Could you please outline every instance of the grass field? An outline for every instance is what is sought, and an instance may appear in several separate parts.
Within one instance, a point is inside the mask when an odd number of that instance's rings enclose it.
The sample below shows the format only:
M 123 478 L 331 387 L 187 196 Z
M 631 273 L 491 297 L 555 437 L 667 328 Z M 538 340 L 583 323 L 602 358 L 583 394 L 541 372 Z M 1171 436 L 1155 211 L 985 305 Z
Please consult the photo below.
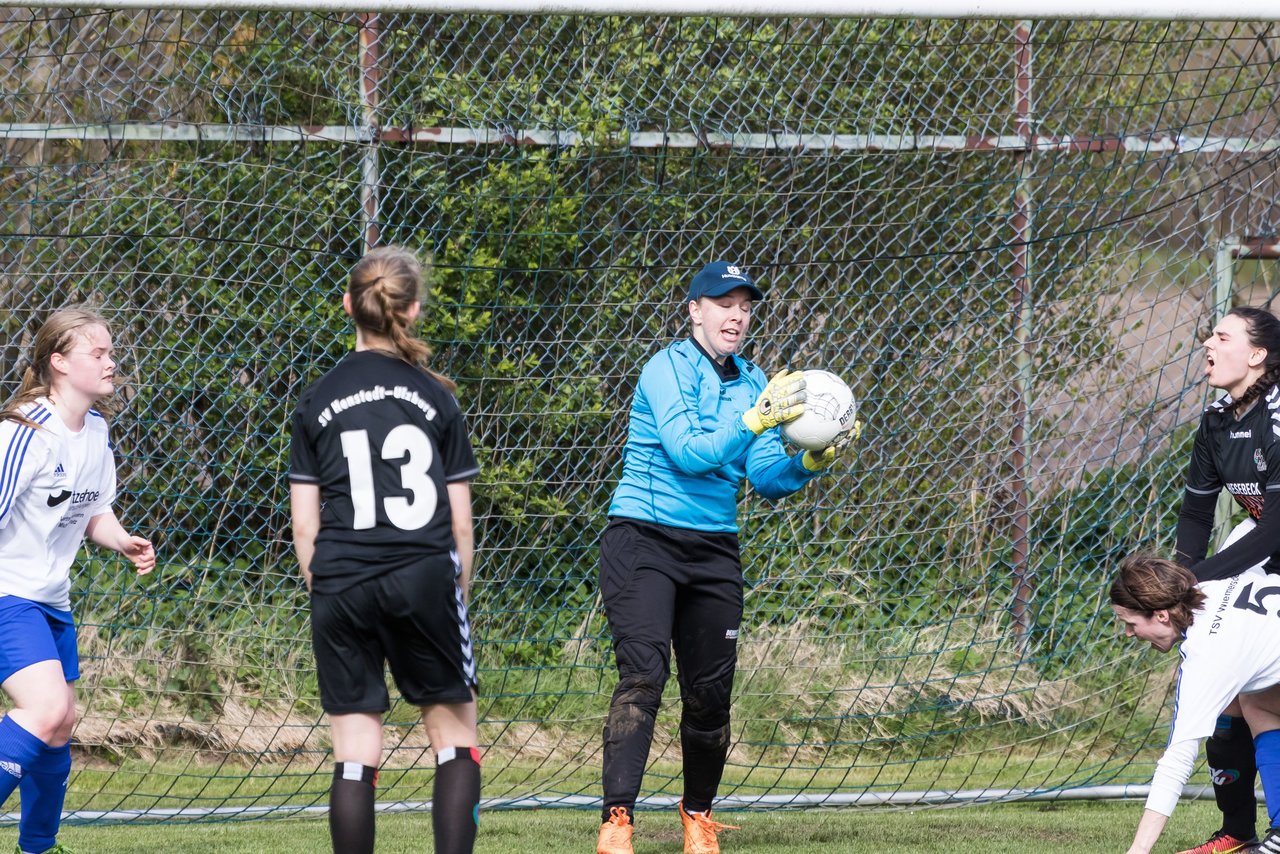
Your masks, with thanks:
M 941 852 L 945 854 L 990 854 L 997 851 L 1019 851 L 1040 854 L 1111 854 L 1126 849 L 1142 810 L 1141 802 L 1072 802 L 1056 804 L 1025 803 L 962 808 L 890 811 L 725 812 L 716 818 L 742 827 L 721 836 L 724 854 L 885 854 L 889 852 Z M 260 854 L 315 854 L 329 850 L 324 818 L 210 824 L 141 826 L 68 826 L 59 841 L 81 854 L 134 854 L 153 851 L 169 854 Z M 581 810 L 493 811 L 483 816 L 476 854 L 585 854 L 593 849 L 598 820 L 596 812 Z M 379 816 L 378 851 L 382 854 L 432 851 L 430 814 L 415 813 Z M 1183 802 L 1173 817 L 1156 852 L 1174 852 L 1201 841 L 1218 825 L 1218 814 L 1211 801 Z M 636 824 L 635 854 L 674 854 L 681 850 L 678 820 L 673 813 L 641 813 Z M 0 828 L 0 850 L 8 850 L 16 838 L 16 828 Z

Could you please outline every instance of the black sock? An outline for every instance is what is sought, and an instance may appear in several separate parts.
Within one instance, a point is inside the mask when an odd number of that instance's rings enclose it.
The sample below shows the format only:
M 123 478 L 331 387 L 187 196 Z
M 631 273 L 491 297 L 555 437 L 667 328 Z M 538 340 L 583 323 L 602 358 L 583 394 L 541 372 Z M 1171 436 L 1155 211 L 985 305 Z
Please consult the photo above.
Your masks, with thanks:
M 683 804 L 686 812 L 705 811 L 710 810 L 721 780 L 730 742 L 730 728 L 728 724 L 711 732 L 700 731 L 681 725 L 681 743 L 683 758 L 683 771 L 684 785 Z
M 1223 815 L 1222 830 L 1239 839 L 1246 840 L 1255 837 L 1257 803 L 1255 791 L 1257 772 L 1253 739 L 1245 719 L 1220 716 L 1217 730 L 1206 742 L 1206 759 L 1212 775 L 1216 803 Z
M 436 854 L 471 854 L 477 833 L 481 780 L 479 750 L 473 747 L 451 747 L 440 750 L 437 755 L 437 766 L 433 792 L 432 819 Z
M 373 854 L 375 837 L 375 812 L 374 807 L 377 769 L 354 762 L 338 762 L 335 766 L 334 778 L 331 786 L 329 820 L 331 838 L 335 854 Z

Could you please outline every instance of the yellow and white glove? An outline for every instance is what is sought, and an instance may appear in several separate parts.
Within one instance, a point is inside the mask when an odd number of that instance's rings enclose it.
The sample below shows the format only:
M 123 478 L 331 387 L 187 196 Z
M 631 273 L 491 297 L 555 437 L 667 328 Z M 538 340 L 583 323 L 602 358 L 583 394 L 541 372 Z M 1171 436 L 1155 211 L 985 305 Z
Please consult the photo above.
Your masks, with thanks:
M 806 396 L 804 375 L 802 371 L 789 372 L 784 369 L 775 374 L 760 395 L 752 408 L 743 413 L 742 420 L 753 433 L 759 435 L 766 430 L 799 417 L 803 413 Z
M 839 452 L 861 436 L 862 426 L 860 420 L 855 420 L 852 426 L 836 436 L 831 445 L 818 452 L 805 451 L 801 459 L 802 464 L 808 471 L 815 472 L 828 468 L 833 465 Z

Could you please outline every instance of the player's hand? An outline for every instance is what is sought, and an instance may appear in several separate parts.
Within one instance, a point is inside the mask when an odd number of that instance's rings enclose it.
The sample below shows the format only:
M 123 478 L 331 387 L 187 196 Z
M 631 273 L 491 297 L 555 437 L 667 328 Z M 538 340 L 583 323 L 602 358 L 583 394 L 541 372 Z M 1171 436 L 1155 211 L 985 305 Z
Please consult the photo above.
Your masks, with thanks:
M 126 557 L 133 563 L 138 575 L 145 575 L 151 572 L 156 566 L 156 557 L 153 545 L 149 540 L 136 536 L 129 536 L 125 541 L 120 551 Z
M 753 433 L 759 435 L 766 430 L 799 417 L 803 413 L 806 396 L 804 375 L 802 371 L 789 372 L 784 369 L 775 374 L 760 395 L 752 408 L 743 413 L 742 420 Z
M 852 425 L 847 429 L 838 434 L 832 445 L 838 451 L 842 451 L 850 444 L 860 438 L 863 427 L 861 420 L 855 419 Z
M 801 460 L 803 467 L 812 473 L 828 468 L 835 462 L 837 451 L 834 446 L 829 446 L 821 451 L 816 452 L 806 450 L 803 454 Z
M 828 468 L 833 465 L 838 455 L 842 451 L 853 441 L 860 437 L 862 429 L 861 421 L 855 420 L 852 426 L 839 434 L 829 446 L 818 452 L 810 451 L 805 451 L 801 460 L 802 464 L 808 471 L 815 472 Z

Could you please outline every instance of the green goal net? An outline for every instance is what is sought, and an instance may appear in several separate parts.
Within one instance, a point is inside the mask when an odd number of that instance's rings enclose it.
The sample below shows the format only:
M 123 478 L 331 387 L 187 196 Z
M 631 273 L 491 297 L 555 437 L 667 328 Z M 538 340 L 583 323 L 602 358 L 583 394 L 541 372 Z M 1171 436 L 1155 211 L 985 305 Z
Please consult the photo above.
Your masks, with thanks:
M 681 298 L 691 273 L 715 256 L 738 260 L 767 290 L 746 351 L 763 368 L 823 367 L 845 376 L 858 396 L 865 435 L 834 473 L 784 502 L 745 495 L 741 517 L 746 599 L 724 806 L 882 805 L 1131 794 L 1147 781 L 1165 736 L 1171 661 L 1118 639 L 1103 588 L 1119 556 L 1139 546 L 1169 552 L 1192 428 L 1207 397 L 1197 345 L 1223 307 L 1275 295 L 1278 31 L 1269 23 L 399 14 L 0 8 L 0 383 L 9 395 L 34 330 L 52 308 L 84 301 L 113 320 L 127 378 L 112 429 L 120 461 L 120 517 L 156 540 L 162 567 L 143 583 L 112 557 L 87 548 L 72 577 L 84 670 L 68 808 L 85 821 L 264 816 L 324 808 L 332 768 L 309 647 L 307 601 L 288 542 L 287 421 L 299 392 L 353 343 L 338 301 L 350 264 L 372 243 L 401 243 L 435 259 L 424 328 L 440 371 L 455 377 L 484 472 L 475 484 L 478 544 L 474 598 L 486 807 L 598 805 L 601 728 L 615 677 L 596 584 L 597 540 L 618 470 L 632 388 L 642 361 L 686 328 Z M 380 790 L 383 805 L 408 808 L 428 802 L 434 763 L 412 707 L 395 703 Z M 641 806 L 671 804 L 680 794 L 675 685 L 663 705 Z

